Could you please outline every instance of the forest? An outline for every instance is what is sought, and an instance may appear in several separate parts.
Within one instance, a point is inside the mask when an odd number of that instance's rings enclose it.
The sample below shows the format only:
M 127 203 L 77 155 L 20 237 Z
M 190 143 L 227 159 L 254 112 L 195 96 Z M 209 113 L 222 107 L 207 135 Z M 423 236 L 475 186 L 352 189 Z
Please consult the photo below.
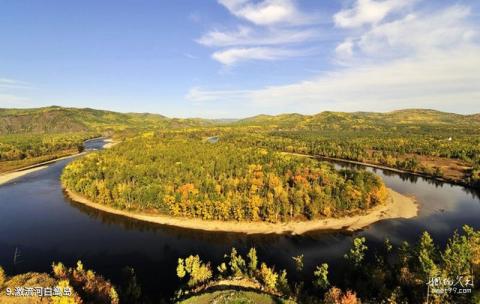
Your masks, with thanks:
M 276 130 L 266 127 L 243 126 L 234 128 L 228 127 L 218 128 L 210 133 L 221 134 L 225 140 L 235 142 L 239 145 L 252 145 L 262 148 L 271 149 L 284 152 L 357 161 L 401 170 L 428 176 L 473 187 L 480 187 L 480 129 L 462 128 L 454 129 L 443 127 L 429 129 L 425 127 L 414 130 L 410 127 L 382 128 L 363 130 L 355 130 L 353 126 L 346 126 L 339 129 L 332 129 L 325 126 L 318 130 Z
M 214 121 L 199 119 L 186 119 L 168 118 L 162 115 L 145 113 L 122 113 L 85 108 L 83 109 L 53 106 L 44 108 L 22 109 L 0 109 L 0 173 L 15 170 L 46 161 L 77 153 L 83 149 L 83 141 L 92 137 L 107 136 L 130 136 L 144 130 L 172 129 L 213 125 Z
M 0 135 L 0 173 L 12 170 L 30 165 L 68 155 L 71 155 L 83 151 L 83 142 L 87 139 L 95 137 L 95 134 L 80 132 L 82 133 L 40 134 L 16 134 Z
M 342 269 L 337 269 L 341 274 L 333 273 L 328 264 L 323 262 L 312 269 L 306 269 L 303 255 L 292 257 L 293 275 L 282 269 L 275 269 L 275 265 L 266 265 L 257 255 L 254 247 L 243 255 L 234 248 L 225 255 L 225 261 L 216 266 L 207 261 L 203 261 L 198 254 L 178 259 L 177 275 L 182 284 L 176 294 L 177 299 L 182 303 L 192 303 L 210 300 L 214 298 L 232 298 L 232 294 L 215 292 L 223 285 L 231 286 L 233 290 L 245 290 L 254 289 L 270 295 L 271 299 L 262 303 L 312 303 L 335 304 L 386 303 L 425 303 L 442 304 L 479 303 L 480 295 L 477 287 L 480 282 L 480 232 L 468 226 L 464 226 L 461 233 L 454 232 L 443 248 L 439 247 L 428 232 L 424 232 L 414 244 L 404 242 L 397 246 L 392 245 L 389 239 L 384 239 L 384 245 L 373 250 L 369 249 L 367 239 L 363 237 L 354 237 L 350 248 L 344 255 L 345 264 Z M 248 299 L 243 295 L 244 301 L 248 304 Z
M 359 112 L 348 113 L 340 112 L 322 112 L 314 115 L 284 114 L 275 116 L 261 115 L 243 119 L 221 120 L 169 118 L 161 115 L 145 113 L 121 113 L 91 109 L 66 108 L 53 106 L 44 108 L 30 109 L 0 109 L 0 165 L 11 169 L 44 160 L 34 158 L 39 156 L 51 159 L 54 148 L 41 146 L 44 137 L 66 138 L 81 133 L 97 134 L 127 138 L 134 138 L 138 133 L 151 132 L 194 131 L 204 133 L 209 136 L 237 137 L 238 141 L 278 151 L 297 153 L 351 160 L 389 167 L 474 187 L 480 187 L 480 118 L 479 114 L 463 115 L 423 109 L 408 109 L 385 113 Z M 7 166 L 3 162 L 19 158 L 32 159 Z M 30 148 L 24 149 L 30 143 Z
M 336 171 L 332 165 L 304 157 L 281 153 L 268 148 L 260 148 L 250 145 L 240 145 L 222 138 L 214 144 L 202 137 L 203 132 L 148 132 L 138 137 L 132 138 L 109 150 L 90 154 L 69 164 L 64 170 L 61 179 L 64 186 L 95 202 L 123 209 L 157 212 L 174 216 L 190 217 L 211 220 L 261 221 L 276 222 L 340 216 L 362 212 L 374 206 L 385 203 L 388 198 L 388 191 L 379 177 L 363 170 L 348 170 Z
M 285 114 L 274 116 L 262 115 L 238 121 L 235 125 L 244 127 L 250 133 L 257 133 L 257 144 L 264 144 L 284 151 L 331 157 L 370 163 L 421 174 L 469 186 L 480 187 L 480 115 L 462 115 L 422 109 L 408 109 L 383 113 L 361 112 L 348 113 L 336 112 L 323 112 L 315 115 Z

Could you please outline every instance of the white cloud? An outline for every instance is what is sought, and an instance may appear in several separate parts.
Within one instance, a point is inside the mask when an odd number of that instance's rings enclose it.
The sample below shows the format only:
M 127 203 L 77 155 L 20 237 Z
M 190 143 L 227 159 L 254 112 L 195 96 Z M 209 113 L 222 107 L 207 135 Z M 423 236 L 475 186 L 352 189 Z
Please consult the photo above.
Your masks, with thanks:
M 425 11 L 403 10 L 404 6 L 393 0 L 375 1 L 385 6 L 381 11 L 367 13 L 363 12 L 365 5 L 374 2 L 359 0 L 349 15 L 344 12 L 343 26 L 357 26 L 369 23 L 369 27 L 351 29 L 334 50 L 336 62 L 343 64 L 308 80 L 283 85 L 270 86 L 253 90 L 216 91 L 197 88 L 195 94 L 206 100 L 214 100 L 219 96 L 233 100 L 258 112 L 278 113 L 283 112 L 295 112 L 314 113 L 325 110 L 358 111 L 385 111 L 403 108 L 432 108 L 454 112 L 480 112 L 480 74 L 477 70 L 480 66 L 480 42 L 478 33 L 479 21 L 471 18 L 471 10 L 468 6 L 454 5 L 441 9 Z M 273 60 L 279 58 L 300 55 L 287 53 L 283 54 L 274 54 L 275 49 L 259 47 L 246 48 L 237 47 L 224 51 L 218 52 L 215 59 L 225 64 L 230 65 L 241 60 L 254 59 Z
M 13 107 L 23 107 L 30 104 L 30 99 L 10 94 L 4 94 L 0 92 L 0 108 Z
M 309 41 L 318 40 L 320 36 L 326 34 L 312 25 L 318 20 L 311 15 L 306 15 L 297 8 L 295 0 L 218 0 L 219 4 L 223 5 L 232 15 L 244 21 L 251 22 L 248 26 L 241 21 L 234 30 L 221 30 L 215 29 L 208 32 L 195 41 L 198 43 L 213 48 L 224 48 L 213 51 L 212 58 L 225 65 L 232 65 L 240 61 L 257 60 L 277 60 L 290 58 L 310 51 L 301 49 L 301 44 Z M 279 46 L 274 50 L 272 46 Z
M 29 99 L 24 97 L 18 96 L 16 93 L 17 91 L 30 88 L 28 83 L 12 79 L 4 78 L 0 78 L 0 107 L 24 106 L 28 104 Z
M 338 45 L 335 50 L 336 56 L 339 58 L 349 58 L 353 55 L 353 51 L 354 43 L 351 38 L 346 38 L 343 42 Z
M 198 56 L 192 54 L 187 52 L 183 53 L 184 56 L 190 59 L 198 59 Z
M 289 85 L 271 87 L 251 92 L 251 99 L 255 104 L 266 105 L 277 107 L 295 105 L 319 109 L 329 106 L 343 110 L 388 110 L 397 108 L 416 107 L 448 108 L 455 111 L 455 105 L 465 103 L 477 107 L 475 111 L 480 111 L 480 105 L 477 100 L 480 96 L 480 74 L 478 70 L 480 63 L 480 47 L 466 47 L 452 51 L 430 52 L 428 56 L 411 59 L 401 59 L 381 65 L 371 65 L 345 69 L 332 72 L 311 80 Z
M 291 30 L 287 29 L 283 29 L 269 28 L 265 30 L 254 29 L 251 27 L 243 26 L 239 26 L 236 31 L 225 31 L 213 30 L 207 33 L 197 40 L 197 42 L 203 45 L 211 47 L 243 46 L 254 45 L 276 45 L 298 43 L 309 40 L 315 37 L 316 35 L 315 31 L 308 29 Z
M 356 0 L 352 8 L 343 9 L 333 16 L 336 26 L 347 28 L 358 27 L 367 24 L 374 24 L 381 21 L 393 12 L 404 8 L 412 4 L 416 0 L 380 0 L 382 1 L 374 0 Z
M 428 14 L 410 14 L 400 19 L 375 26 L 360 37 L 358 42 L 358 46 L 364 53 L 376 55 L 383 54 L 403 55 L 418 52 L 427 52 L 433 49 L 444 49 L 457 48 L 461 45 L 471 43 L 475 35 L 474 27 L 466 20 L 471 10 L 467 7 L 455 5 L 440 11 Z
M 189 94 L 190 100 L 212 101 L 221 99 L 228 100 L 234 100 L 243 104 L 248 104 L 259 111 L 316 113 L 325 110 L 356 111 L 360 110 L 369 111 L 385 111 L 408 107 L 421 108 L 434 108 L 448 111 L 457 112 L 462 108 L 469 112 L 480 112 L 480 74 L 478 70 L 480 63 L 480 48 L 472 46 L 448 51 L 433 52 L 424 57 L 397 60 L 380 65 L 369 65 L 343 69 L 327 73 L 307 81 L 286 85 L 272 86 L 257 90 L 227 91 L 203 90 L 195 87 L 194 94 Z
M 187 100 L 195 102 L 228 101 L 241 100 L 249 97 L 250 91 L 246 90 L 205 90 L 199 87 L 192 87 L 189 91 L 185 97 Z
M 270 61 L 300 56 L 302 55 L 302 51 L 294 50 L 273 48 L 263 47 L 254 47 L 250 48 L 232 48 L 215 52 L 214 52 L 211 57 L 223 64 L 229 66 L 242 61 L 251 60 L 266 60 Z
M 412 58 L 421 54 L 427 54 L 432 51 L 453 49 L 474 44 L 477 37 L 476 26 L 469 20 L 470 10 L 467 6 L 454 5 L 441 10 L 425 13 L 410 13 L 394 20 L 373 25 L 363 32 L 354 31 L 355 36 L 349 36 L 337 46 L 336 51 L 337 62 L 354 65 L 359 63 L 372 62 L 383 62 L 387 60 L 402 58 Z
M 0 78 L 0 85 L 7 84 L 14 84 L 18 83 L 18 81 L 10 79 L 4 78 Z
M 247 0 L 219 0 L 218 2 L 230 11 L 230 13 L 238 17 L 249 21 L 258 25 L 270 25 L 282 23 L 300 23 L 304 22 L 308 19 L 300 13 L 292 0 L 265 0 L 258 2 Z
M 5 89 L 24 89 L 29 88 L 29 84 L 25 82 L 17 80 L 5 78 L 0 78 L 0 90 Z

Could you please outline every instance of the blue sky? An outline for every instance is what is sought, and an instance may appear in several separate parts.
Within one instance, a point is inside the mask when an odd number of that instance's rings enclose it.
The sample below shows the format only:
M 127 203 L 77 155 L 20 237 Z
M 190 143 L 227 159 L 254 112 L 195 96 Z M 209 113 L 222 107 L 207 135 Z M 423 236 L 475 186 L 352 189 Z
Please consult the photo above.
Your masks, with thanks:
M 326 110 L 343 111 L 387 111 L 405 108 L 429 108 L 460 113 L 480 113 L 480 4 L 475 1 L 419 0 L 342 0 L 337 1 L 287 0 L 190 0 L 91 0 L 73 1 L 51 0 L 0 0 L 0 107 L 34 107 L 52 105 L 99 108 L 125 112 L 151 112 L 178 117 L 226 118 L 290 112 L 309 114 Z

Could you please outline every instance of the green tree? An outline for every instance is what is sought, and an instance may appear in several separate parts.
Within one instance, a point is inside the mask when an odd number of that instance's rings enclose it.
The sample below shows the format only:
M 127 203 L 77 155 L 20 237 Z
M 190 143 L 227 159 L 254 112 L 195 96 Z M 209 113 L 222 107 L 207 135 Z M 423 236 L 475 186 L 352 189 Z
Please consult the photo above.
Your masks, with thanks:
M 239 254 L 235 248 L 232 248 L 230 255 L 230 259 L 229 263 L 230 269 L 234 277 L 239 277 L 243 276 L 246 272 L 246 263 L 242 256 Z
M 287 272 L 284 268 L 280 274 L 278 278 L 277 284 L 277 288 L 282 294 L 287 295 L 291 293 L 289 284 L 287 276 Z
M 256 249 L 252 247 L 249 251 L 247 255 L 249 261 L 248 264 L 250 275 L 252 275 L 256 272 L 258 263 L 257 252 L 256 254 Z
M 421 237 L 418 246 L 418 259 L 421 269 L 422 278 L 424 279 L 424 282 L 428 282 L 429 279 L 434 277 L 439 274 L 438 267 L 435 262 L 437 253 L 433 240 L 428 232 L 424 232 Z
M 359 238 L 355 238 L 353 241 L 353 248 L 350 249 L 349 252 L 344 255 L 345 258 L 356 267 L 359 267 L 363 260 L 364 260 L 366 251 L 368 250 L 368 248 L 365 244 L 366 241 L 364 236 Z
M 324 263 L 319 266 L 317 266 L 315 271 L 314 272 L 314 278 L 315 276 L 314 282 L 313 282 L 316 287 L 322 289 L 327 289 L 330 284 L 328 278 L 328 263 Z

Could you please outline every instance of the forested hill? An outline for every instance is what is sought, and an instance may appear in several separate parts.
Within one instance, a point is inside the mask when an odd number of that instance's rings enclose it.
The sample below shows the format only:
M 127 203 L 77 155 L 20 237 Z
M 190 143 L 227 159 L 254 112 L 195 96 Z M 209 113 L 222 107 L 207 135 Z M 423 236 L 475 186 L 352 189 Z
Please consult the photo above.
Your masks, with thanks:
M 310 129 L 377 129 L 385 127 L 420 127 L 424 126 L 439 127 L 480 127 L 480 114 L 468 115 L 449 113 L 434 110 L 424 109 L 407 109 L 384 113 L 366 112 L 352 112 L 354 113 L 325 111 L 314 115 L 303 115 L 295 113 L 291 114 L 283 114 L 274 116 L 268 115 L 260 115 L 239 120 L 234 125 L 250 126 L 273 127 L 283 128 Z
M 480 128 L 480 114 L 468 115 L 463 115 L 424 109 L 408 109 L 384 113 L 364 112 L 355 112 L 351 113 L 326 111 L 313 115 L 292 114 L 270 115 L 260 115 L 238 120 L 212 120 L 196 118 L 181 119 L 177 118 L 169 118 L 159 114 L 141 113 L 123 113 L 85 108 L 67 108 L 55 106 L 42 108 L 28 109 L 0 109 L 0 134 L 29 133 L 55 133 L 116 131 L 128 129 L 169 129 L 206 126 L 225 125 L 234 127 L 245 126 L 253 126 L 283 129 L 310 130 L 397 130 L 401 128 L 415 129 L 422 128 L 448 128 L 459 129 Z
M 85 108 L 67 108 L 55 106 L 31 109 L 0 109 L 0 134 L 29 133 L 59 133 L 82 132 L 102 132 L 110 130 L 114 131 L 123 130 L 128 128 L 141 129 L 164 128 L 173 128 L 210 125 L 213 121 L 202 119 L 186 119 L 168 118 L 159 114 L 139 113 L 123 113 Z

